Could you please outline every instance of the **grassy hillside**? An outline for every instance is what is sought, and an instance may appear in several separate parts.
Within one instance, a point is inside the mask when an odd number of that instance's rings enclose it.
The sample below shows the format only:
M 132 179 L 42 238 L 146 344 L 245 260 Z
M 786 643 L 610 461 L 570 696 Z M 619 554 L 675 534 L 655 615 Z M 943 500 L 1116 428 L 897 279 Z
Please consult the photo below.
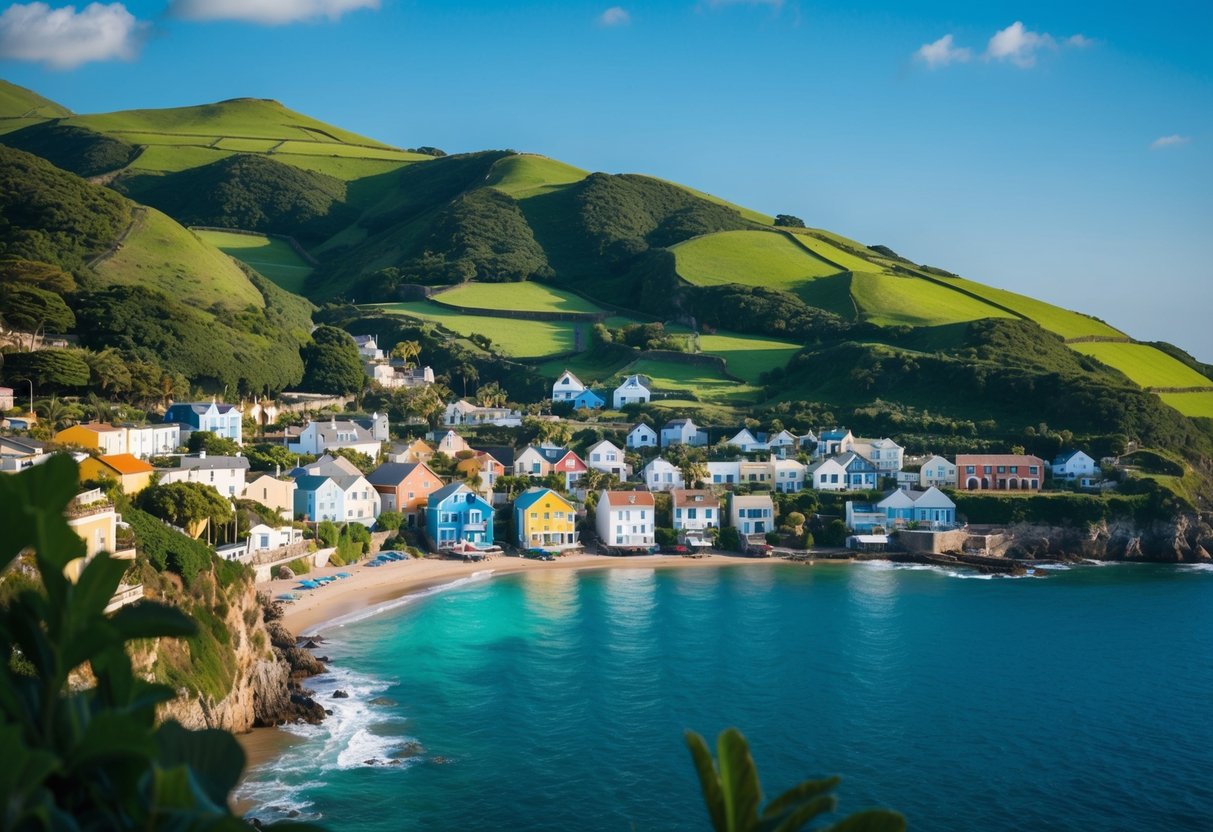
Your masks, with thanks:
M 50 119 L 71 116 L 70 110 L 32 91 L 0 79 L 0 135 Z
M 983 302 L 918 278 L 860 272 L 852 275 L 851 292 L 863 320 L 882 325 L 931 326 L 989 318 L 1012 317 L 1010 314 Z
M 521 199 L 549 192 L 579 181 L 588 176 L 588 172 L 556 160 L 532 154 L 520 154 L 501 159 L 492 167 L 486 184 L 499 190 L 517 199 Z
M 718 332 L 711 335 L 700 335 L 697 342 L 702 353 L 723 357 L 726 361 L 728 373 L 756 385 L 761 374 L 783 367 L 802 346 L 792 342 L 733 333 Z
M 740 230 L 704 235 L 672 246 L 678 275 L 694 285 L 717 285 L 734 283 L 784 289 L 798 294 L 816 279 L 839 273 L 839 268 L 815 256 L 779 232 Z
M 440 324 L 445 328 L 463 336 L 482 335 L 490 339 L 494 350 L 505 356 L 516 358 L 536 358 L 574 351 L 577 346 L 579 331 L 582 346 L 588 344 L 589 325 L 568 322 L 519 320 L 466 314 L 423 301 L 393 304 L 377 307 L 385 312 Z
M 603 311 L 599 306 L 583 298 L 547 285 L 529 281 L 513 283 L 466 283 L 433 296 L 444 304 L 481 309 L 515 310 L 549 312 L 594 313 Z
M 1213 381 L 1172 357 L 1151 346 L 1124 342 L 1085 342 L 1072 344 L 1072 348 L 1124 373 L 1131 381 L 1145 388 L 1175 388 L 1198 387 L 1213 389 Z
M 135 285 L 159 291 L 188 305 L 204 309 L 215 308 L 238 312 L 250 306 L 259 309 L 265 305 L 262 295 L 230 257 L 201 240 L 198 236 L 155 209 L 146 208 L 138 211 L 126 237 L 114 253 L 104 257 L 93 267 L 105 285 Z
M 1162 401 L 1184 415 L 1193 418 L 1213 419 L 1213 391 L 1205 392 L 1171 393 L 1159 394 Z
M 313 270 L 286 241 L 257 234 L 202 230 L 196 230 L 195 235 L 208 244 L 251 267 L 286 291 L 302 295 L 306 280 Z

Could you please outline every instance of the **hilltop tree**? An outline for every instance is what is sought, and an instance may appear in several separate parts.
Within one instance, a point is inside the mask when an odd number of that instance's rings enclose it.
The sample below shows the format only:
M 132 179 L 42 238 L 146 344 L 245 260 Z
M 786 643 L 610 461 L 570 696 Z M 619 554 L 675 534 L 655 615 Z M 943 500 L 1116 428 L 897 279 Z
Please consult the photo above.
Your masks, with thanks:
M 191 482 L 177 482 L 164 485 L 157 485 L 144 489 L 138 496 L 138 507 L 152 515 L 187 530 L 192 536 L 197 537 L 209 522 L 223 522 L 232 518 L 233 510 L 231 504 L 209 485 Z
M 9 327 L 32 333 L 44 332 L 62 334 L 71 332 L 76 324 L 75 315 L 59 295 L 52 291 L 25 284 L 0 285 L 0 306 L 4 311 L 4 320 Z
M 777 214 L 775 218 L 775 226 L 794 228 L 805 228 L 807 224 L 801 219 L 793 215 L 785 214 Z
M 312 342 L 303 349 L 305 368 L 303 386 L 310 391 L 340 395 L 358 392 L 364 388 L 365 374 L 357 346 L 350 335 L 342 330 L 331 326 L 321 325 L 312 334 Z
M 391 358 L 400 360 L 406 367 L 413 367 L 415 361 L 419 356 L 421 352 L 421 344 L 415 340 L 405 340 L 397 343 L 392 349 L 390 353 Z

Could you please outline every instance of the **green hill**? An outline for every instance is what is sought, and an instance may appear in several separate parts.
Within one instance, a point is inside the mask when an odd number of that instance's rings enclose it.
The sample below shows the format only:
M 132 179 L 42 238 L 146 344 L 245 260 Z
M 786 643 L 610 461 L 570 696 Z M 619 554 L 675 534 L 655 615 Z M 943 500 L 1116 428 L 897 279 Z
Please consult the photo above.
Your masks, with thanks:
M 30 90 L 0 79 L 0 135 L 49 119 L 67 117 L 71 115 L 70 110 Z
M 19 296 L 24 320 L 31 318 L 30 298 L 39 300 L 50 313 L 65 306 L 72 312 L 79 349 L 8 353 L 2 371 L 6 378 L 32 377 L 41 392 L 73 393 L 94 385 L 110 393 L 124 392 L 141 401 L 161 399 L 165 389 L 187 392 L 189 384 L 245 392 L 278 391 L 299 382 L 303 368 L 299 352 L 311 329 L 311 305 L 253 272 L 246 273 L 235 262 L 162 213 L 143 207 L 22 151 L 0 145 L 0 269 L 1 308 Z

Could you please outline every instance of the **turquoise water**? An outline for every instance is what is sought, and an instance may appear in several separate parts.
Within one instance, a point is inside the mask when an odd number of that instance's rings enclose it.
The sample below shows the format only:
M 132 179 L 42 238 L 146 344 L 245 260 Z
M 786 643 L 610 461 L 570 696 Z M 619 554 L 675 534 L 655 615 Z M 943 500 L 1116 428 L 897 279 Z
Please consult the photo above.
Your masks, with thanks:
M 878 805 L 899 809 L 920 830 L 1184 830 L 1213 828 L 1213 568 L 1084 565 L 1033 579 L 977 579 L 935 569 L 866 565 L 755 565 L 717 569 L 546 571 L 474 581 L 328 632 L 336 670 L 313 685 L 336 714 L 325 726 L 292 729 L 304 739 L 247 779 L 241 793 L 262 805 L 252 815 L 267 818 L 292 809 L 341 830 L 659 830 L 708 828 L 682 734 L 687 727 L 709 736 L 730 725 L 745 731 L 769 795 L 812 775 L 839 773 L 842 810 Z M 366 765 L 399 754 L 412 741 L 425 749 L 399 766 Z M 337 686 L 352 693 L 349 700 L 328 700 Z

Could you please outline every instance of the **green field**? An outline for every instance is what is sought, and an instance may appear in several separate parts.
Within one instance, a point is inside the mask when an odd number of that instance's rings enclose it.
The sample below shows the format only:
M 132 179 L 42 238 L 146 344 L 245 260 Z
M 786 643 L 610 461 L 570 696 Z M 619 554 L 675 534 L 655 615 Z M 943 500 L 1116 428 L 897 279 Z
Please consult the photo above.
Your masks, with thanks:
M 726 360 L 728 373 L 756 385 L 760 374 L 786 365 L 788 361 L 801 347 L 795 343 L 773 339 L 728 333 L 719 333 L 712 335 L 700 335 L 698 340 L 702 353 L 720 356 Z
M 1089 336 L 1112 337 L 1123 337 L 1123 333 L 1108 325 L 1091 317 L 1012 292 L 988 286 L 961 278 L 937 278 L 947 284 L 952 285 L 1007 308 L 1028 318 L 1047 330 L 1067 338 Z
M 793 233 L 795 240 L 814 254 L 821 258 L 830 262 L 845 270 L 857 272 L 881 272 L 881 267 L 877 264 L 855 256 L 840 248 L 815 237 L 804 230 L 794 229 Z
M 130 233 L 115 253 L 97 264 L 96 270 L 105 283 L 142 285 L 159 291 L 175 299 L 205 309 L 216 303 L 236 312 L 251 306 L 262 308 L 265 300 L 247 277 L 230 258 L 156 210 L 147 208 L 137 215 Z
M 918 278 L 900 277 L 887 274 L 855 273 L 851 281 L 852 295 L 863 318 L 879 325 L 932 326 L 988 318 L 1005 318 L 1012 317 L 1009 313 L 969 297 Z
M 701 286 L 732 284 L 762 286 L 790 291 L 800 291 L 817 278 L 835 274 L 840 270 L 809 253 L 779 232 L 751 231 L 725 231 L 693 238 L 672 247 L 678 273 L 691 284 Z
M 457 306 L 484 309 L 515 310 L 549 312 L 594 313 L 602 311 L 597 305 L 576 295 L 531 281 L 500 283 L 465 283 L 453 289 L 436 294 L 435 298 L 443 303 Z
M 613 381 L 612 387 L 627 375 L 640 374 L 650 378 L 655 393 L 679 392 L 683 391 L 694 394 L 701 400 L 720 403 L 739 403 L 745 401 L 757 401 L 761 396 L 761 390 L 753 386 L 739 383 L 722 375 L 709 365 L 687 364 L 675 361 L 640 359 L 627 366 Z
M 1186 416 L 1195 418 L 1200 417 L 1213 419 L 1213 391 L 1205 392 L 1175 393 L 1159 393 L 1160 398 L 1167 404 Z
M 171 145 L 147 145 L 128 167 L 129 171 L 145 171 L 155 173 L 172 173 L 208 164 L 230 156 L 233 152 L 220 150 L 208 147 Z
M 324 155 L 353 158 L 375 159 L 389 161 L 416 162 L 429 160 L 434 157 L 386 147 L 369 147 L 353 144 L 344 144 L 318 140 L 292 140 L 285 141 L 274 149 L 275 153 L 307 155 Z
M 1103 363 L 1120 371 L 1136 384 L 1146 388 L 1159 387 L 1181 388 L 1186 387 L 1213 387 L 1213 380 L 1207 379 L 1195 370 L 1155 348 L 1146 345 L 1120 342 L 1071 343 L 1072 349 L 1095 358 Z
M 0 79 L 0 133 L 5 133 L 49 119 L 70 116 L 70 111 L 58 104 L 27 89 Z
M 285 290 L 302 295 L 306 279 L 313 271 L 312 267 L 300 257 L 286 241 L 265 236 L 221 231 L 198 230 L 194 232 L 200 238 L 221 251 L 245 263 Z
M 588 172 L 547 157 L 529 154 L 520 154 L 501 159 L 493 165 L 486 184 L 508 194 L 516 199 L 522 199 L 556 190 L 584 179 Z
M 464 336 L 481 333 L 491 340 L 495 351 L 507 356 L 518 358 L 536 358 L 573 351 L 576 347 L 575 331 L 581 328 L 583 343 L 588 343 L 589 325 L 566 322 L 535 321 L 463 314 L 425 301 L 377 305 L 373 307 L 389 314 L 399 314 L 437 323 L 450 330 Z

